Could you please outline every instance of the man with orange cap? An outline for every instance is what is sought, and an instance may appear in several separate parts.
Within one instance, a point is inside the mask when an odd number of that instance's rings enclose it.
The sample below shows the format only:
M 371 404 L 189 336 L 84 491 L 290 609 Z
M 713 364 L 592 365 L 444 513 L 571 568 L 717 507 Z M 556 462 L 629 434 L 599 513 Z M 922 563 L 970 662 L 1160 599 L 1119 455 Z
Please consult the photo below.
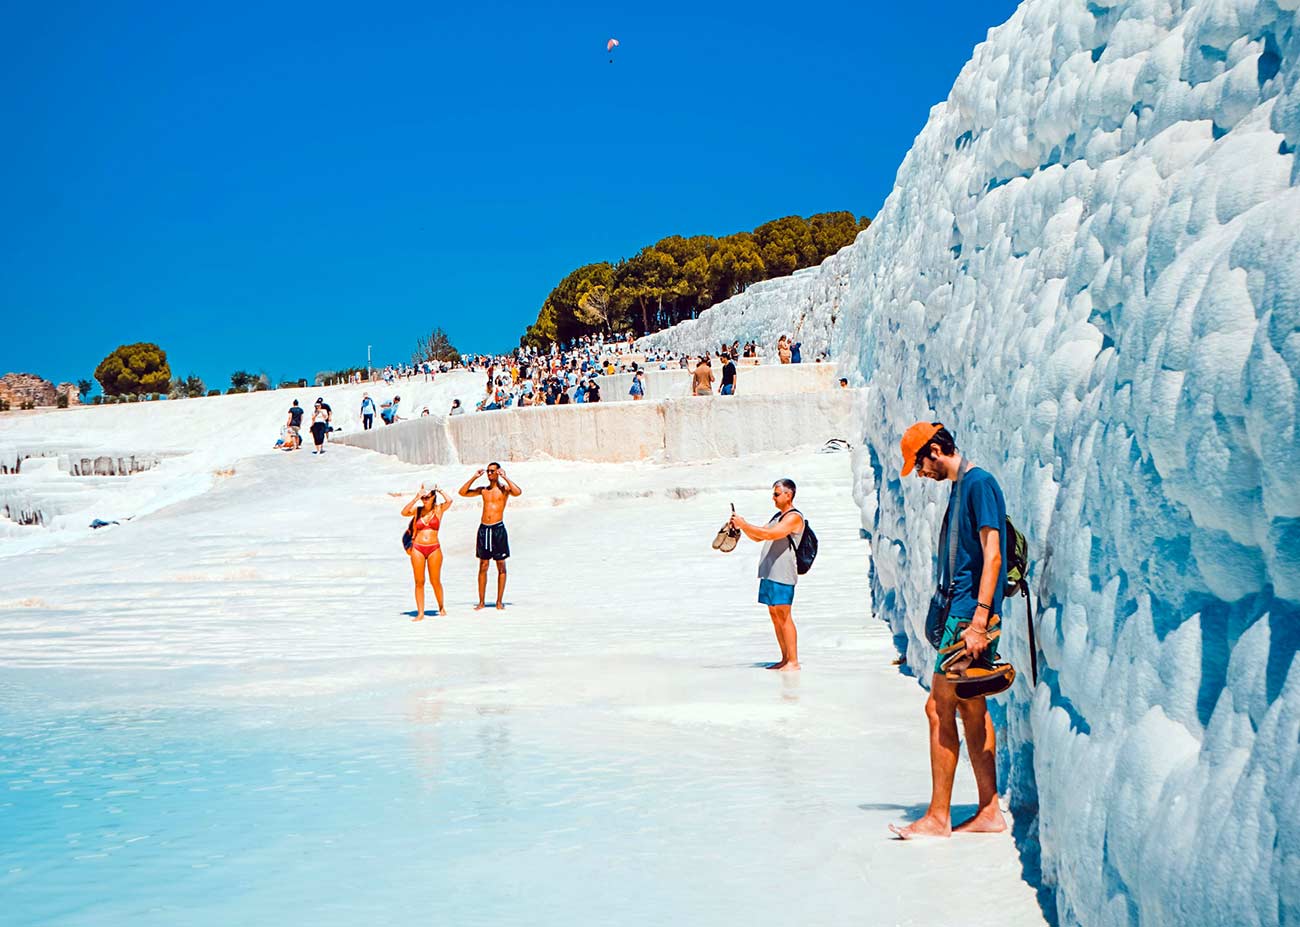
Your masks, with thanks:
M 996 642 L 989 639 L 989 623 L 1000 611 L 1005 581 L 1005 500 L 996 479 L 958 453 L 952 434 L 939 422 L 918 422 L 907 429 L 901 441 L 903 477 L 915 470 L 920 478 L 952 482 L 939 553 L 941 607 L 930 611 L 936 627 L 927 627 L 927 637 L 940 650 L 962 641 L 967 662 L 984 665 L 996 659 Z M 925 711 L 929 722 L 932 796 L 924 816 L 904 827 L 889 825 L 902 840 L 915 836 L 948 836 L 953 832 L 1000 832 L 1007 828 L 998 803 L 995 757 L 995 731 L 983 697 L 958 700 L 954 685 L 941 669 L 942 656 L 935 664 Z M 954 828 L 951 822 L 951 797 L 960 744 L 956 724 L 956 713 L 960 712 L 979 795 L 978 811 Z

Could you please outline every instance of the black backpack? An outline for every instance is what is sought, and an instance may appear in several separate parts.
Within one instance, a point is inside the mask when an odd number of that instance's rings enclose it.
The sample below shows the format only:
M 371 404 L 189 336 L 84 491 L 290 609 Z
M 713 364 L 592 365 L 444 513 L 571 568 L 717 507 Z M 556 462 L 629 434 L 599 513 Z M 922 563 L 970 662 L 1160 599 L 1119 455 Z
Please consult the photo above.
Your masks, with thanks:
M 787 536 L 790 544 L 795 552 L 797 568 L 797 574 L 802 575 L 808 573 L 818 553 L 818 538 L 805 517 L 802 538 L 797 546 L 792 535 Z M 791 509 L 802 517 L 803 513 L 796 509 Z
M 1007 544 L 1006 581 L 1003 592 L 1004 600 L 1023 593 L 1026 600 L 1029 653 L 1031 658 L 1031 673 L 1034 686 L 1037 682 L 1037 654 L 1034 630 L 1033 608 L 1027 578 L 1029 568 L 1027 542 L 1024 536 L 1014 525 L 1008 516 L 1005 523 Z

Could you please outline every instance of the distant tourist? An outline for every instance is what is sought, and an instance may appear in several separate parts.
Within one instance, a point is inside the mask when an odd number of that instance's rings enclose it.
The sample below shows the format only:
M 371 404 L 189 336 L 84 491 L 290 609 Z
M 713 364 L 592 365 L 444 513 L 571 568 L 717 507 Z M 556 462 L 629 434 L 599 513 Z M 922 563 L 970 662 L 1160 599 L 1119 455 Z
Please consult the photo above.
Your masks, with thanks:
M 736 386 L 737 376 L 737 369 L 731 355 L 727 354 L 723 354 L 722 359 L 724 363 L 722 368 L 720 394 L 726 396 L 734 395 Z
M 290 442 L 286 440 L 285 445 L 292 443 L 292 447 L 285 446 L 285 450 L 295 449 L 301 445 L 301 437 L 300 433 L 304 415 L 304 410 L 295 398 L 288 412 L 288 418 L 286 424 L 288 434 L 292 436 L 294 440 Z
M 693 395 L 702 396 L 712 395 L 712 389 L 714 377 L 707 354 L 700 359 L 693 373 Z
M 597 380 L 593 377 L 588 382 L 585 399 L 586 403 L 597 403 L 601 401 L 601 391 Z
M 289 426 L 282 426 L 280 436 L 274 445 L 275 449 L 289 451 L 297 449 L 300 445 L 300 438 L 298 433 Z
M 901 440 L 903 477 L 916 470 L 918 477 L 952 484 L 939 542 L 940 588 L 944 590 L 943 608 L 933 608 L 925 631 L 940 651 L 960 641 L 969 665 L 990 666 L 996 661 L 997 641 L 989 638 L 989 618 L 1000 613 L 1006 579 L 1004 529 L 1006 517 L 1004 496 L 995 478 L 957 452 L 953 435 L 940 423 L 918 422 L 907 429 Z M 941 667 L 946 658 L 941 652 L 935 662 L 926 709 L 930 729 L 931 799 L 924 816 L 905 827 L 889 826 L 902 840 L 914 836 L 948 837 L 952 832 L 1001 832 L 1007 828 L 997 800 L 995 731 L 983 697 L 958 700 L 955 687 Z M 951 823 L 951 797 L 960 744 L 956 723 L 956 713 L 961 712 L 968 750 L 978 790 L 978 811 L 954 828 Z M 949 531 L 955 532 L 956 544 L 949 571 Z
M 453 399 L 453 401 L 448 414 L 451 416 L 460 415 L 464 413 L 464 409 L 459 398 Z
M 401 399 L 400 395 L 395 395 L 391 401 L 383 404 L 380 415 L 386 425 L 391 425 L 400 420 L 399 412 Z
M 839 382 L 840 388 L 847 389 L 849 385 L 849 380 L 845 377 L 840 377 Z
M 311 426 L 311 431 L 316 449 L 311 453 L 320 455 L 325 452 L 324 448 L 325 438 L 329 425 L 329 413 L 319 399 L 314 405 Z
M 796 671 L 800 669 L 797 647 L 797 632 L 791 613 L 798 573 L 795 549 L 802 539 L 804 524 L 803 516 L 793 508 L 797 485 L 790 479 L 779 479 L 773 486 L 772 495 L 777 511 L 764 527 L 756 527 L 737 514 L 732 515 L 731 524 L 751 540 L 764 542 L 758 568 L 759 587 L 758 602 L 767 606 L 781 654 L 781 660 L 767 668 L 779 671 Z
M 408 551 L 414 574 L 416 610 L 412 621 L 421 621 L 425 616 L 424 604 L 425 600 L 424 588 L 426 571 L 433 589 L 438 608 L 436 614 L 445 616 L 444 596 L 440 576 L 443 557 L 438 535 L 443 515 L 452 504 L 452 500 L 436 486 L 427 492 L 422 483 L 416 496 L 402 510 L 402 516 L 412 519 L 409 526 L 410 544 Z
M 790 364 L 792 360 L 792 350 L 786 335 L 781 335 L 777 343 L 777 351 L 780 364 Z
M 368 393 L 364 393 L 361 405 L 361 414 L 363 422 L 363 430 L 370 430 L 373 426 L 373 422 L 376 411 L 375 403 Z
M 460 488 L 459 495 L 463 497 L 479 496 L 482 501 L 482 514 L 476 542 L 476 554 L 479 564 L 477 585 L 479 598 L 475 611 L 485 608 L 486 583 L 489 562 L 495 562 L 497 569 L 497 595 L 495 607 L 499 610 L 504 609 L 504 592 L 507 577 L 505 561 L 510 555 L 507 532 L 503 522 L 505 508 L 509 498 L 521 495 L 521 489 L 507 478 L 498 463 L 492 462 L 485 470 L 480 469 Z M 489 485 L 482 487 L 472 487 L 476 479 L 486 474 Z
M 637 369 L 634 373 L 629 393 L 635 402 L 644 399 L 644 384 L 641 371 Z
M 794 342 L 791 346 L 791 362 L 794 364 L 802 364 L 801 347 L 801 342 Z

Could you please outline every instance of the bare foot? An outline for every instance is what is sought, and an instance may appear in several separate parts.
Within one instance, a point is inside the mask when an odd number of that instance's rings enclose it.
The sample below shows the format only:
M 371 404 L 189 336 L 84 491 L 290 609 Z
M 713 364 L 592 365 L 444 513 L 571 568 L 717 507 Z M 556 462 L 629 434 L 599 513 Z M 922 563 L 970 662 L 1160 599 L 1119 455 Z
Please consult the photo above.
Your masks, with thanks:
M 505 608 L 504 604 L 500 603 L 497 603 L 494 607 L 498 610 L 504 610 Z
M 795 672 L 800 671 L 801 665 L 796 661 L 790 661 L 776 668 L 778 672 Z
M 775 663 L 769 664 L 765 667 L 768 670 L 778 671 L 785 667 L 787 662 L 785 659 Z
M 413 622 L 423 621 L 423 615 L 418 614 L 410 620 Z
M 485 608 L 485 604 L 481 602 L 474 606 L 475 611 L 481 610 Z
M 993 803 L 953 828 L 954 833 L 1000 833 L 1006 830 L 1007 826 L 999 806 Z
M 901 827 L 893 824 L 889 824 L 889 830 L 895 834 L 900 840 L 907 840 L 913 837 L 939 837 L 946 838 L 951 835 L 951 828 L 949 822 L 939 820 L 927 815 L 909 825 Z

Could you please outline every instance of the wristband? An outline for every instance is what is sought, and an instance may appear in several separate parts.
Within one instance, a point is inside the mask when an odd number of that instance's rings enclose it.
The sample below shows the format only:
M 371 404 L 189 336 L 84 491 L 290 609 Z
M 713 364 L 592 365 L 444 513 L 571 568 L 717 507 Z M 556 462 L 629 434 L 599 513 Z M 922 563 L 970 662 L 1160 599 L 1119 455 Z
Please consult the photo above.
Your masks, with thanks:
M 983 608 L 991 612 L 991 605 L 983 603 L 977 603 L 976 609 Z

